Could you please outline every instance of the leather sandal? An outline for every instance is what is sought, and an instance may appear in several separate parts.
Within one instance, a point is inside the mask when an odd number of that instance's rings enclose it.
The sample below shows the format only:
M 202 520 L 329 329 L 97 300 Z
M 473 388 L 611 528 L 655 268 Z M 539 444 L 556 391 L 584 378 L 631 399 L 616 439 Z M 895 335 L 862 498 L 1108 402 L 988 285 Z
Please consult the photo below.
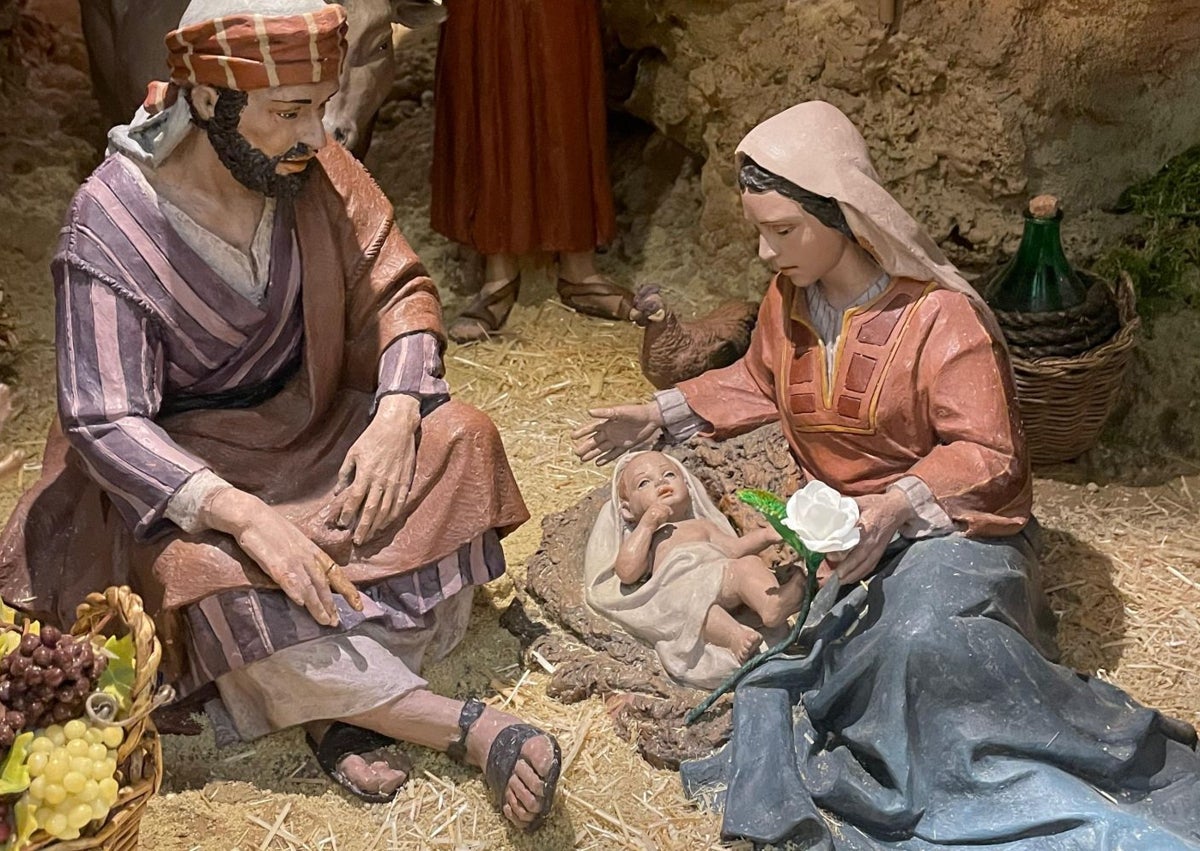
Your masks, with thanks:
M 519 760 L 524 760 L 535 773 L 539 773 L 521 754 L 522 747 L 531 739 L 541 736 L 548 738 L 552 745 L 553 757 L 546 775 L 540 775 L 544 785 L 541 801 L 543 808 L 525 828 L 528 833 L 536 830 L 543 824 L 553 805 L 562 762 L 560 747 L 552 735 L 541 729 L 525 723 L 514 723 L 500 730 L 490 747 L 484 770 L 484 779 L 498 810 L 503 808 L 505 792 Z M 466 763 L 466 741 L 470 730 L 488 707 L 476 698 L 470 698 L 464 702 L 458 722 L 461 737 L 447 748 L 446 754 L 460 763 Z
M 519 294 L 521 275 L 518 275 L 493 292 L 485 294 L 481 292 L 460 314 L 449 327 L 447 334 L 456 343 L 474 342 L 487 339 L 503 327 Z M 493 313 L 492 307 L 503 303 L 509 301 L 499 314 Z
M 608 280 L 589 282 L 572 282 L 559 276 L 556 287 L 559 297 L 564 305 L 585 315 L 620 321 L 628 321 L 633 305 L 633 292 Z M 605 299 L 610 302 L 614 299 L 618 300 L 616 310 L 606 309 L 603 305 Z
M 366 791 L 357 786 L 340 768 L 341 762 L 350 755 L 359 755 L 365 759 L 373 752 L 396 744 L 396 740 L 370 730 L 341 722 L 334 722 L 327 730 L 319 743 L 310 735 L 306 735 L 306 740 L 319 765 L 329 778 L 346 790 L 368 803 L 390 803 L 395 797 L 398 789 L 388 793 Z M 411 764 L 403 767 L 389 763 L 393 769 L 407 773 L 411 772 Z

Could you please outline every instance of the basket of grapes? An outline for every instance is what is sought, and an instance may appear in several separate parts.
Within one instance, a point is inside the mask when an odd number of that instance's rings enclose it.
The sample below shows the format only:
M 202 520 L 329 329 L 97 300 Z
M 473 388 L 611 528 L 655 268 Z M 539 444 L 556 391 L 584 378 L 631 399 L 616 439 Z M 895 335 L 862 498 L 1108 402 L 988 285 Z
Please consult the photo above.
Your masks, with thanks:
M 152 620 L 143 610 L 141 599 L 126 586 L 91 594 L 77 609 L 77 621 L 70 633 L 26 619 L 0 603 L 0 769 L 0 851 L 25 851 L 95 849 L 130 851 L 137 847 L 141 815 L 162 781 L 161 747 L 149 713 L 172 695 L 169 688 L 154 689 L 161 652 Z

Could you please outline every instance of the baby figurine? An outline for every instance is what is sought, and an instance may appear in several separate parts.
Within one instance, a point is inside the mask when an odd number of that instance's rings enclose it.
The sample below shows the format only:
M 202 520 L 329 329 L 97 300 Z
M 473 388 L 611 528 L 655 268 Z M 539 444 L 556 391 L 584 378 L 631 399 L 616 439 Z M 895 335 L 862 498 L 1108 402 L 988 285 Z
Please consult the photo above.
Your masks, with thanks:
M 760 631 L 737 620 L 731 612 L 744 605 L 756 613 L 764 628 L 778 628 L 799 609 L 803 593 L 803 577 L 799 574 L 781 586 L 770 567 L 758 554 L 779 539 L 771 528 L 760 528 L 739 538 L 693 476 L 677 460 L 658 452 L 638 452 L 622 457 L 614 470 L 612 497 L 595 522 L 585 558 L 586 600 L 593 609 L 654 646 L 666 670 L 678 680 L 701 688 L 712 688 L 757 651 L 764 637 Z

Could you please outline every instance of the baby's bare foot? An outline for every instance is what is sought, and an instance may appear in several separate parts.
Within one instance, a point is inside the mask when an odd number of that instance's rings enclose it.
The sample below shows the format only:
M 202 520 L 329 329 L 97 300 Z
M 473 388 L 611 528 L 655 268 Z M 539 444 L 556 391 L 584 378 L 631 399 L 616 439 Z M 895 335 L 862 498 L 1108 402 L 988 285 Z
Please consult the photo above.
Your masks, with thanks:
M 762 635 L 757 631 L 749 627 L 742 626 L 737 634 L 733 636 L 732 646 L 728 647 L 740 664 L 746 662 L 756 654 L 762 642 Z
M 762 641 L 762 637 L 760 633 L 736 620 L 728 611 L 719 606 L 713 605 L 709 610 L 704 624 L 703 635 L 707 642 L 726 648 L 733 654 L 740 664 L 748 660 L 755 653 Z

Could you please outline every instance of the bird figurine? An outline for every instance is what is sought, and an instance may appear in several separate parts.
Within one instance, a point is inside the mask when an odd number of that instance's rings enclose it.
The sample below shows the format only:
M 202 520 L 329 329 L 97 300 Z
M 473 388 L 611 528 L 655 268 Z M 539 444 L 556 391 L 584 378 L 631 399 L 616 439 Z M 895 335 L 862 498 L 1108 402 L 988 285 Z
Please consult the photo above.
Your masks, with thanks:
M 752 302 L 734 301 L 723 303 L 704 316 L 691 320 L 681 320 L 663 300 L 660 287 L 646 284 L 635 293 L 630 319 L 645 330 L 640 357 L 642 373 L 657 389 L 666 389 L 709 370 L 729 366 L 747 351 L 759 307 Z

